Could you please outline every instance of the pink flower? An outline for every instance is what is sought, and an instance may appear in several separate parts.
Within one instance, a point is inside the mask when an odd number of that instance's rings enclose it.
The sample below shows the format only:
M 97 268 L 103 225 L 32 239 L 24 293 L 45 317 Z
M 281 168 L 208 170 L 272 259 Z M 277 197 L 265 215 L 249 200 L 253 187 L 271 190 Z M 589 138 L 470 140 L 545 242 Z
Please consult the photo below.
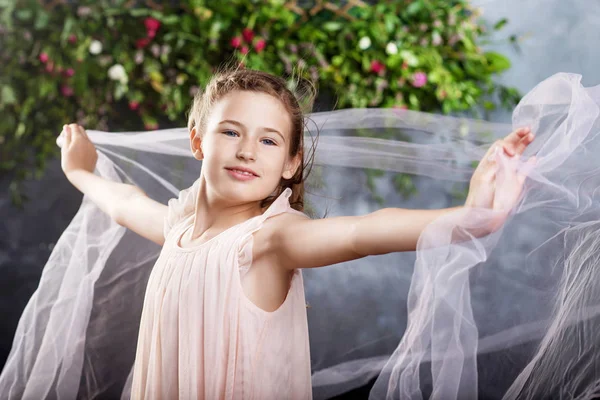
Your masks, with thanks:
M 245 55 L 248 54 L 249 50 L 247 46 L 243 46 L 240 51 L 241 53 Z
M 145 129 L 148 130 L 154 130 L 158 129 L 158 124 L 156 123 L 149 123 L 145 124 Z
M 254 46 L 257 52 L 258 53 L 259 53 L 264 50 L 264 49 L 266 45 L 266 41 L 263 39 L 261 39 L 257 41 Z
M 231 43 L 232 47 L 237 48 L 239 48 L 240 47 L 242 43 L 242 39 L 240 36 L 236 36 L 231 39 Z
M 412 85 L 417 88 L 423 87 L 427 82 L 427 76 L 424 72 L 418 72 L 413 75 Z
M 375 73 L 380 74 L 384 72 L 385 68 L 384 64 L 377 60 L 373 60 L 375 61 L 372 61 L 370 67 L 370 71 Z
M 143 39 L 138 39 L 136 42 L 136 47 L 139 49 L 146 47 L 150 42 L 150 39 L 148 38 L 141 38 Z
M 150 17 L 149 17 L 144 20 L 144 24 L 146 28 L 148 37 L 153 38 L 155 37 L 156 33 L 156 31 L 160 28 L 161 24 L 160 21 L 154 18 Z
M 68 68 L 65 72 L 65 76 L 70 77 L 72 77 L 75 73 L 74 69 L 72 68 Z
M 53 61 L 49 61 L 46 65 L 45 70 L 50 73 L 52 73 L 54 70 L 54 65 Z
M 49 58 L 48 54 L 43 52 L 43 53 L 40 54 L 39 59 L 42 63 L 46 63 L 49 59 Z
M 245 28 L 242 32 L 242 35 L 245 41 L 249 43 L 253 40 L 254 36 L 254 32 L 250 29 L 249 28 Z
M 74 92 L 72 88 L 70 86 L 62 85 L 60 91 L 61 89 L 61 94 L 66 97 L 70 97 L 73 96 Z
M 71 34 L 68 39 L 68 42 L 71 44 L 75 44 L 77 40 L 77 39 L 76 35 L 72 34 Z
M 138 110 L 139 106 L 139 102 L 134 101 L 130 101 L 132 102 L 129 102 L 129 106 L 130 110 L 134 111 Z

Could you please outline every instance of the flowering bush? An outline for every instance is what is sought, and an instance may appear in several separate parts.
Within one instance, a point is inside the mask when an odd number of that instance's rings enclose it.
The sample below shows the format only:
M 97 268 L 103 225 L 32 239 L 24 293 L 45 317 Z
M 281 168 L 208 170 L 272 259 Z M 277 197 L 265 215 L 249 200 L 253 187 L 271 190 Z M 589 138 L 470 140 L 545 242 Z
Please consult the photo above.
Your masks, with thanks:
M 355 6 L 340 12 L 327 8 L 310 13 L 300 12 L 296 3 L 279 0 L 233 0 L 225 2 L 202 0 L 182 0 L 175 6 L 129 7 L 124 0 L 87 1 L 74 5 L 54 0 L 52 8 L 39 1 L 0 2 L 0 61 L 4 68 L 0 81 L 0 171 L 10 174 L 13 183 L 11 190 L 18 204 L 18 182 L 27 177 L 41 176 L 47 159 L 59 154 L 55 139 L 62 125 L 74 121 L 90 129 L 120 131 L 182 126 L 193 95 L 205 84 L 218 67 L 231 62 L 285 76 L 296 71 L 315 82 L 320 90 L 334 98 L 338 108 L 355 107 L 393 107 L 448 113 L 469 111 L 480 114 L 501 104 L 510 108 L 520 98 L 516 90 L 495 84 L 492 78 L 510 66 L 506 57 L 480 49 L 490 29 L 465 0 L 391 0 L 367 7 Z

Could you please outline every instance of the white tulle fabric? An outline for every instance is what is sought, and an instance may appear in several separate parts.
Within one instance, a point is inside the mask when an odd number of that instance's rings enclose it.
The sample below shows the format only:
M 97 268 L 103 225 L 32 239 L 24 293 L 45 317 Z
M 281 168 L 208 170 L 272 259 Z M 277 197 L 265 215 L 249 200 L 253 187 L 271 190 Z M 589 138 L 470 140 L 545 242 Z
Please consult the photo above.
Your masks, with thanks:
M 450 206 L 456 186 L 463 189 L 473 173 L 473 163 L 481 159 L 492 142 L 517 127 L 530 126 L 537 136 L 521 161 L 500 156 L 496 180 L 498 200 L 507 195 L 505 168 L 512 162 L 525 169 L 527 156 L 536 155 L 539 163 L 528 174 L 524 193 L 505 224 L 495 233 L 479 238 L 472 234 L 496 216 L 486 209 L 465 209 L 432 222 L 421 235 L 416 253 L 402 253 L 380 256 L 304 272 L 311 354 L 313 398 L 328 398 L 373 381 L 372 399 L 589 398 L 600 396 L 600 318 L 600 216 L 599 117 L 600 87 L 584 88 L 578 75 L 556 74 L 529 92 L 514 111 L 512 126 L 406 111 L 383 109 L 347 110 L 311 115 L 307 133 L 320 129 L 314 169 L 307 183 L 307 210 L 313 215 L 364 214 L 381 207 Z M 145 288 L 161 248 L 118 226 L 85 198 L 80 210 L 60 239 L 45 267 L 39 286 L 23 313 L 7 363 L 0 377 L 0 399 L 128 398 L 131 392 L 130 382 Z M 101 152 L 97 173 L 112 180 L 134 183 L 158 201 L 166 203 L 196 180 L 201 166 L 191 157 L 186 129 L 137 133 L 88 132 Z M 397 172 L 414 174 L 420 194 L 404 201 L 388 184 Z M 384 172 L 374 183 L 364 177 L 375 170 Z M 184 191 L 180 196 L 195 196 L 193 191 Z M 372 202 L 374 188 L 380 203 Z M 312 136 L 306 135 L 307 150 Z

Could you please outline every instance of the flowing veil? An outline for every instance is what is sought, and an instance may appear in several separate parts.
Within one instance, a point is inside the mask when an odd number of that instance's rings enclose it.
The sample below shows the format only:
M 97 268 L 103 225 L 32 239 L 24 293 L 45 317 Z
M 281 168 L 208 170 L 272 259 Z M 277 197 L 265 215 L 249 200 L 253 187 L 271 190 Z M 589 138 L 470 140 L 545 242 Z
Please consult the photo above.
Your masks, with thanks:
M 537 137 L 520 161 L 501 156 L 495 192 L 501 201 L 507 180 L 503 172 L 510 162 L 527 169 L 526 158 L 535 154 L 539 163 L 528 170 L 524 193 L 505 224 L 495 233 L 479 238 L 472 233 L 495 217 L 491 210 L 466 208 L 433 221 L 420 236 L 417 251 L 369 257 L 324 268 L 304 270 L 315 399 L 328 398 L 374 381 L 370 396 L 374 399 L 493 399 L 590 398 L 600 395 L 600 274 L 600 122 L 600 87 L 583 88 L 579 74 L 556 74 L 534 88 L 513 111 L 513 126 L 395 109 L 352 109 L 310 115 L 305 143 L 310 147 L 315 130 L 320 130 L 313 169 L 307 181 L 306 212 L 316 218 L 323 215 L 362 215 L 383 207 L 440 208 L 459 204 L 475 167 L 492 143 L 517 127 L 530 126 Z M 18 326 L 9 358 L 0 377 L 0 399 L 128 398 L 142 304 L 149 274 L 161 248 L 116 224 L 85 196 L 78 212 L 60 238 L 44 268 L 39 286 L 27 305 Z M 111 180 L 136 184 L 154 199 L 164 203 L 174 197 L 190 195 L 188 189 L 199 176 L 201 164 L 191 156 L 186 128 L 160 131 L 116 133 L 87 131 L 100 152 L 96 173 Z

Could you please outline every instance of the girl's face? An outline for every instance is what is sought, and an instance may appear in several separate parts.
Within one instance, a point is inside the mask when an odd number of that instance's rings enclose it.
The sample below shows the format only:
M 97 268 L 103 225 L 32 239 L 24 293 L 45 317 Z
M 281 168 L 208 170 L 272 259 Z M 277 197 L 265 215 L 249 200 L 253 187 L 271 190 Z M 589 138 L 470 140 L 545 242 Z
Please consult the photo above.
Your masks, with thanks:
M 281 178 L 290 179 L 299 165 L 300 156 L 289 158 L 289 152 L 291 137 L 291 121 L 288 113 L 283 104 L 276 98 L 268 94 L 245 91 L 235 91 L 225 96 L 213 106 L 208 117 L 205 132 L 192 139 L 192 147 L 195 157 L 203 160 L 202 172 L 212 193 L 229 202 L 248 202 L 262 200 L 272 194 L 279 184 Z M 245 175 L 235 168 L 250 170 L 252 175 Z

